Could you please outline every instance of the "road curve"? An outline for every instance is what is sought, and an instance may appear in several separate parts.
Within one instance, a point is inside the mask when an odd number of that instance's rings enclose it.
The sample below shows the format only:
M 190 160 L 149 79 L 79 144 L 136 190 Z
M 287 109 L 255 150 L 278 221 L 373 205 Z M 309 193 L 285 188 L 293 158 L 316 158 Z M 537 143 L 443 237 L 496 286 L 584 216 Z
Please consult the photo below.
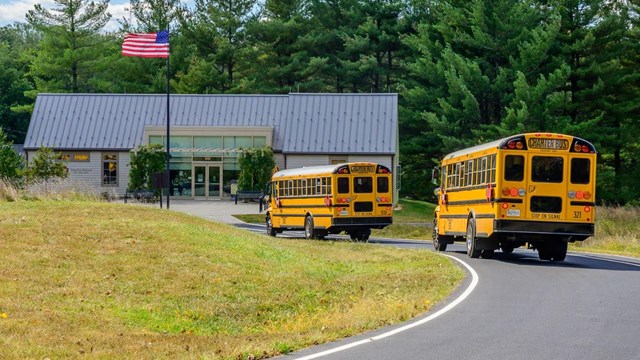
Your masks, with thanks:
M 569 253 L 565 262 L 555 263 L 539 260 L 536 252 L 528 250 L 516 250 L 511 256 L 497 252 L 493 259 L 469 259 L 462 245 L 450 245 L 446 254 L 459 258 L 471 266 L 479 276 L 478 284 L 468 297 L 443 315 L 390 336 L 375 337 L 425 318 L 438 311 L 455 299 L 470 285 L 470 275 L 449 299 L 418 319 L 328 344 L 319 345 L 280 357 L 282 359 L 309 359 L 333 349 L 340 347 L 345 349 L 316 358 L 321 359 L 369 360 L 410 359 L 503 359 L 507 360 L 528 359 L 640 359 L 640 260 L 610 256 Z M 423 242 L 373 239 L 369 241 L 391 246 L 425 248 L 432 249 L 431 245 Z M 360 341 L 359 346 L 345 346 Z

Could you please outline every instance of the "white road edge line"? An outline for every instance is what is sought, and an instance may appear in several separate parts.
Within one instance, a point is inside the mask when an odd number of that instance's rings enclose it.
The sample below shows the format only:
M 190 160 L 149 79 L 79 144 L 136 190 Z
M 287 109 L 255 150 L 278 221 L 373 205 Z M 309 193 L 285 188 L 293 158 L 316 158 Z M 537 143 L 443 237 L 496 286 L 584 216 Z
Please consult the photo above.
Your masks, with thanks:
M 424 324 L 439 317 L 452 309 L 466 299 L 476 287 L 479 281 L 479 277 L 476 271 L 467 263 L 455 257 L 445 254 L 441 254 L 461 263 L 472 275 L 472 281 L 465 291 L 457 298 L 443 308 L 423 319 L 373 337 L 344 345 L 339 347 L 313 354 L 298 358 L 296 360 L 310 360 L 342 351 L 391 336 L 396 334 Z
M 615 257 L 624 259 L 635 260 L 639 260 L 636 258 L 628 257 L 626 256 L 609 254 L 591 253 L 583 253 L 571 252 L 569 255 L 577 257 L 580 257 L 589 259 L 594 260 L 607 261 L 631 266 L 640 267 L 640 264 L 630 261 L 615 259 L 610 258 Z

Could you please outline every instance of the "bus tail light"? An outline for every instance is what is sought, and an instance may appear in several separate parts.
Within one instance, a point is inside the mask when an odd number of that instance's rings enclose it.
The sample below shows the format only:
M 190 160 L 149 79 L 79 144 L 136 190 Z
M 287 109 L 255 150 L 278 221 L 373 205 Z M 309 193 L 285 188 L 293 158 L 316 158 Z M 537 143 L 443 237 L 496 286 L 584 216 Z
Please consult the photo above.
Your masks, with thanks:
M 340 198 L 339 197 L 338 202 L 343 203 L 350 203 L 351 199 L 349 198 Z
M 517 196 L 524 197 L 526 194 L 526 192 L 524 188 L 514 188 L 508 189 L 510 188 L 504 188 L 502 191 L 502 195 L 505 196 L 511 196 L 515 197 Z
M 578 191 L 570 190 L 568 193 L 568 197 L 571 199 L 582 199 L 589 200 L 593 197 L 592 196 L 591 192 L 587 191 Z
M 502 206 L 503 209 L 507 209 L 508 208 L 508 204 L 507 203 L 503 203 Z
M 584 211 L 586 212 L 590 212 L 591 210 L 592 209 L 588 206 L 585 206 Z

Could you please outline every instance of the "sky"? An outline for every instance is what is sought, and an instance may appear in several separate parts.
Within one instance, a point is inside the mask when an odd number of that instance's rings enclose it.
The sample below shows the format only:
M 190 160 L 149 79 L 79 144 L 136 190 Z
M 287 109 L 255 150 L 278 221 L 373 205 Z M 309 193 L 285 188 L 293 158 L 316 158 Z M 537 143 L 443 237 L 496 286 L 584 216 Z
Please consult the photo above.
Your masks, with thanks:
M 48 9 L 53 9 L 55 4 L 53 0 L 0 0 L 0 26 L 8 25 L 17 22 L 26 23 L 25 15 L 27 11 L 33 9 L 35 4 L 39 3 L 44 7 Z M 110 21 L 105 27 L 105 31 L 114 31 L 118 29 L 119 25 L 116 20 L 129 16 L 127 9 L 129 5 L 129 0 L 111 0 L 109 6 L 108 12 L 111 13 L 112 17 Z

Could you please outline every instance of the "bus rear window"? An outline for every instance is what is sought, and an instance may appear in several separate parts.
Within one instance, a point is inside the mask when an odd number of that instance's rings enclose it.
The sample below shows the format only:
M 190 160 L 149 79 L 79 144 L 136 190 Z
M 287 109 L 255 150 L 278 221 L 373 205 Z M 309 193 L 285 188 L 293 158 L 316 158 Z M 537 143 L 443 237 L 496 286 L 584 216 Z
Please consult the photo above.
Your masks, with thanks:
M 505 166 L 504 179 L 508 181 L 522 181 L 524 178 L 524 156 L 518 155 L 507 155 L 505 159 Z
M 571 161 L 571 183 L 576 184 L 588 184 L 590 181 L 590 159 L 580 158 L 572 158 Z
M 377 180 L 377 192 L 380 193 L 385 193 L 389 192 L 389 179 L 386 177 L 378 177 Z
M 531 179 L 536 182 L 559 183 L 563 182 L 563 158 L 559 157 L 533 156 L 532 165 Z
M 372 177 L 355 177 L 354 180 L 354 193 L 372 193 L 373 191 L 373 182 Z
M 349 193 L 349 178 L 343 177 L 337 179 L 337 192 L 342 194 L 347 193 Z

